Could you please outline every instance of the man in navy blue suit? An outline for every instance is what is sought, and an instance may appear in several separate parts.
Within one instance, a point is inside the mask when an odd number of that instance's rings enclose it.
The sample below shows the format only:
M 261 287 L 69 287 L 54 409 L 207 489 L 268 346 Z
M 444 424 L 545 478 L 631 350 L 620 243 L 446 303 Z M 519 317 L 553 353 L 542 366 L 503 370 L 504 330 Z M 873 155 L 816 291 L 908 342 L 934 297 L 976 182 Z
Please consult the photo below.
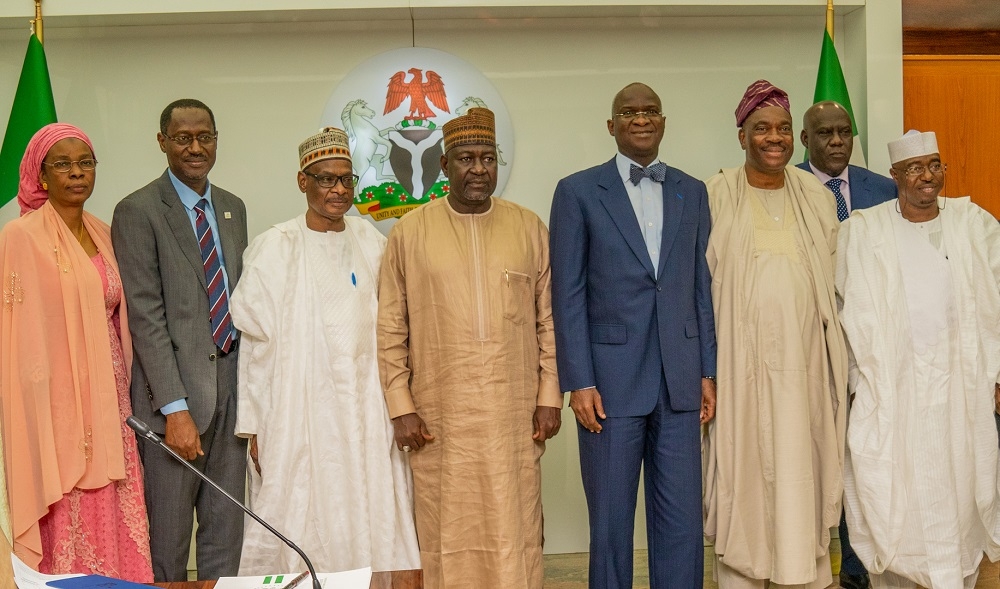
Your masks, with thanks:
M 855 209 L 865 209 L 896 198 L 897 192 L 895 183 L 890 179 L 858 166 L 849 165 L 853 149 L 853 129 L 850 117 L 845 108 L 832 100 L 815 103 L 805 113 L 800 138 L 803 145 L 808 149 L 809 161 L 798 164 L 799 168 L 811 172 L 832 191 L 837 199 L 838 217 L 842 221 Z
M 582 476 L 591 525 L 589 587 L 625 589 L 632 587 L 633 533 L 640 469 L 644 465 L 650 586 L 700 588 L 703 582 L 700 426 L 714 418 L 716 347 L 710 276 L 705 256 L 711 218 L 704 183 L 659 161 L 657 152 L 665 130 L 660 98 L 646 84 L 630 83 L 615 96 L 607 126 L 618 147 L 618 154 L 608 162 L 561 179 L 555 192 L 550 219 L 550 247 L 557 362 L 561 388 L 571 392 L 570 404 L 577 418 Z
M 844 221 L 853 209 L 864 209 L 896 198 L 897 192 L 896 185 L 892 180 L 860 167 L 849 164 L 853 148 L 853 129 L 850 116 L 841 104 L 832 101 L 825 101 L 814 104 L 805 112 L 800 139 L 809 152 L 809 160 L 797 166 L 811 172 L 833 192 L 837 202 L 838 219 Z M 847 525 L 842 511 L 839 529 L 842 558 L 839 580 L 840 586 L 846 589 L 868 589 L 870 585 L 868 573 L 850 545 Z

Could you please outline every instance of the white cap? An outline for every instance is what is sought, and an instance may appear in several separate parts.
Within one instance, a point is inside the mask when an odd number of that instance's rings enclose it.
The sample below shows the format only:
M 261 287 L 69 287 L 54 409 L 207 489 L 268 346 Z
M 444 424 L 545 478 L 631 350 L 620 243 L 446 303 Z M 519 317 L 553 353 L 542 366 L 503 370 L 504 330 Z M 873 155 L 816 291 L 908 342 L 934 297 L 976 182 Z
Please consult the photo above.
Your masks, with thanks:
M 901 137 L 888 143 L 888 147 L 891 165 L 907 159 L 939 153 L 935 132 L 921 132 L 914 130 L 910 130 Z

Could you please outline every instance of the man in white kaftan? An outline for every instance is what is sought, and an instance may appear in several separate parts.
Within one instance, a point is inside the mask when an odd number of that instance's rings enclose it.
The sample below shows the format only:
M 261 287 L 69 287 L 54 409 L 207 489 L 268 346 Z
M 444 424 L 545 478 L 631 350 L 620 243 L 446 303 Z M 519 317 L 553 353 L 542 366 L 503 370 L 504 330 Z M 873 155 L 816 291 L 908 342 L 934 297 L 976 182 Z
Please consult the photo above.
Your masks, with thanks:
M 300 145 L 301 170 L 297 178 L 310 206 L 305 214 L 273 227 L 255 239 L 246 253 L 244 276 L 230 303 L 233 321 L 243 333 L 239 378 L 239 413 L 236 434 L 251 438 L 250 505 L 262 517 L 302 547 L 320 573 L 371 567 L 375 570 L 420 569 L 412 509 L 412 492 L 408 464 L 393 443 L 393 432 L 378 377 L 375 328 L 379 269 L 386 240 L 368 221 L 343 215 L 350 209 L 357 177 L 353 175 L 344 132 L 329 128 Z M 240 572 L 241 576 L 305 570 L 299 556 L 256 522 L 247 517 Z
M 898 187 L 898 199 L 852 214 L 841 230 L 838 249 L 837 288 L 842 308 L 840 315 L 851 351 L 849 390 L 854 396 L 849 425 L 845 480 L 845 503 L 852 545 L 870 573 L 872 587 L 913 587 L 918 584 L 933 589 L 957 589 L 974 587 L 983 553 L 995 561 L 1000 554 L 1000 525 L 997 436 L 992 415 L 1000 366 L 1000 227 L 993 217 L 966 198 L 939 197 L 945 178 L 934 134 L 912 132 L 889 144 L 893 175 Z

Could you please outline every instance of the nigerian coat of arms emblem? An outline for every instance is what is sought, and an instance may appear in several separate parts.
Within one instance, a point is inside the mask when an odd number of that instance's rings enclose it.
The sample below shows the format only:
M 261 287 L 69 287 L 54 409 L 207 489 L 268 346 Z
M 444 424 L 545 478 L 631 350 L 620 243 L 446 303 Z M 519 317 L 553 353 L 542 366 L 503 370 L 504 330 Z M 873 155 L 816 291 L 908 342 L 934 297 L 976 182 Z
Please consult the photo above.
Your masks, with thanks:
M 445 52 L 423 48 L 405 48 L 382 53 L 361 63 L 344 78 L 329 99 L 321 121 L 322 126 L 337 126 L 348 132 L 354 171 L 361 178 L 353 199 L 358 214 L 370 216 L 382 232 L 387 233 L 394 221 L 414 208 L 448 194 L 449 184 L 441 169 L 443 124 L 473 107 L 487 107 L 496 114 L 499 171 L 496 195 L 501 195 L 510 173 L 514 147 L 513 130 L 507 110 L 499 94 L 486 77 L 470 64 Z

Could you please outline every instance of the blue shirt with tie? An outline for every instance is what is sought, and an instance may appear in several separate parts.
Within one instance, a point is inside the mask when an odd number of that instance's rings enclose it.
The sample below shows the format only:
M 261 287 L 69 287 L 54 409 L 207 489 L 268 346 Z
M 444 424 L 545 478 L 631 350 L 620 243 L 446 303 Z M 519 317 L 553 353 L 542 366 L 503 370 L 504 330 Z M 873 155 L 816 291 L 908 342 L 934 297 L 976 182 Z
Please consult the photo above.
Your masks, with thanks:
M 616 164 L 638 222 L 654 271 L 654 277 L 658 271 L 660 246 L 662 241 L 663 219 L 663 194 L 661 185 L 647 177 L 642 178 L 637 186 L 630 181 L 630 166 L 639 164 L 619 152 L 616 156 Z M 660 162 L 657 157 L 650 165 Z
M 168 176 L 187 213 L 197 239 L 197 213 L 194 208 L 200 200 L 205 199 L 207 203 L 204 213 L 214 236 L 219 235 L 218 224 L 211 197 L 211 183 L 207 182 L 204 196 L 200 195 L 181 181 L 168 169 Z M 160 408 L 160 412 L 164 415 L 189 410 L 185 399 L 179 399 Z M 226 288 L 227 294 L 231 295 L 222 249 L 216 237 L 216 247 L 221 265 L 223 277 Z

